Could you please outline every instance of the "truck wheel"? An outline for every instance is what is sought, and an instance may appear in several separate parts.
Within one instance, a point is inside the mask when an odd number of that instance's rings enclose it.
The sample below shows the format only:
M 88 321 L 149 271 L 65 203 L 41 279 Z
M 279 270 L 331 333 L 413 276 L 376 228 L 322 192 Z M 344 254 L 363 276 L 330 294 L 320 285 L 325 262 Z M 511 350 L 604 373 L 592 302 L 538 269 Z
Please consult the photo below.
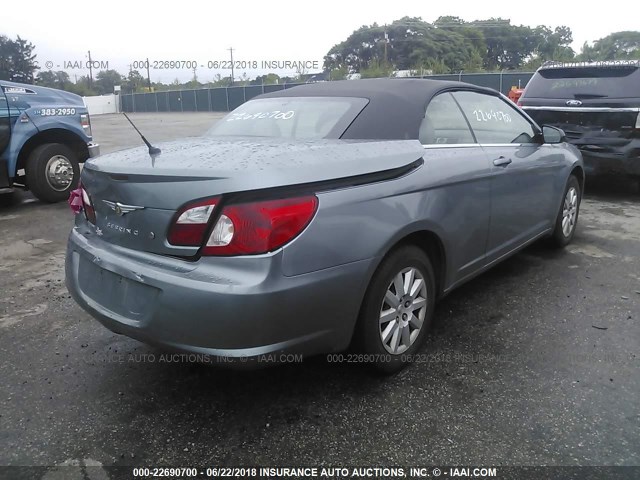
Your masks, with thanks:
M 61 144 L 51 143 L 42 145 L 33 150 L 28 159 L 26 167 L 27 186 L 40 201 L 54 203 L 68 199 L 70 191 L 77 187 L 80 175 L 79 164 L 76 154 L 69 148 Z

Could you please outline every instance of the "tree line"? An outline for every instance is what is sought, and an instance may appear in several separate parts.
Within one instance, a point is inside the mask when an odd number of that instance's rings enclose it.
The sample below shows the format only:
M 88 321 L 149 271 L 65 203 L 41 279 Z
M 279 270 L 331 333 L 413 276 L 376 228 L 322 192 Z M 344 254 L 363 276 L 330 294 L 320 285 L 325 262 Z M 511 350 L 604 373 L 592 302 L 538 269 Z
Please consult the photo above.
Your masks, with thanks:
M 109 94 L 114 92 L 114 87 L 119 84 L 122 93 L 140 93 L 152 91 L 162 91 L 205 88 L 226 87 L 232 85 L 231 76 L 222 76 L 218 74 L 209 82 L 200 82 L 195 74 L 191 80 L 183 82 L 176 78 L 172 83 L 151 82 L 137 70 L 132 70 L 125 76 L 112 69 L 98 71 L 93 81 L 87 76 L 80 76 L 73 82 L 65 71 L 44 71 L 39 73 L 35 80 L 38 85 L 65 90 L 84 96 Z M 233 82 L 234 86 L 277 84 L 285 82 L 289 83 L 299 81 L 294 77 L 281 77 L 272 73 L 249 80 L 246 74 L 236 77 Z
M 497 18 L 467 22 L 458 17 L 444 16 L 431 23 L 416 17 L 405 17 L 386 25 L 373 24 L 363 26 L 353 32 L 347 39 L 331 48 L 324 59 L 324 68 L 332 72 L 331 78 L 336 78 L 358 72 L 363 77 L 385 76 L 396 70 L 410 70 L 418 73 L 425 72 L 436 74 L 465 72 L 469 73 L 514 70 L 534 71 L 545 61 L 552 60 L 565 62 L 628 59 L 640 59 L 640 31 L 617 32 L 595 41 L 592 45 L 585 42 L 579 54 L 570 47 L 573 40 L 571 28 L 564 26 L 552 28 L 542 25 L 535 27 L 512 25 L 509 19 Z
M 362 78 L 390 76 L 394 71 L 407 70 L 416 75 L 426 74 L 490 72 L 509 70 L 534 71 L 545 61 L 586 61 L 632 59 L 640 59 L 640 31 L 625 31 L 613 33 L 590 44 L 586 42 L 578 53 L 570 47 L 573 40 L 571 29 L 565 25 L 556 27 L 512 25 L 509 19 L 496 18 L 466 22 L 458 17 L 444 16 L 430 24 L 418 17 L 405 17 L 386 25 L 365 25 L 354 31 L 348 38 L 332 47 L 324 58 L 324 70 L 327 78 L 333 80 L 345 78 L 357 72 Z M 115 70 L 98 71 L 94 78 L 84 75 L 72 79 L 66 71 L 41 70 L 37 62 L 33 44 L 19 36 L 15 40 L 0 34 L 0 79 L 45 86 L 70 91 L 84 96 L 113 93 L 115 85 L 120 85 L 123 92 L 157 91 L 179 89 L 227 86 L 232 84 L 231 77 L 218 75 L 208 82 L 199 81 L 195 71 L 192 80 L 182 83 L 177 79 L 170 83 L 151 82 L 135 69 L 124 75 Z M 272 72 L 250 80 L 245 73 L 233 79 L 233 85 L 255 85 L 302 81 L 309 77 L 305 71 L 291 77 L 281 77 Z

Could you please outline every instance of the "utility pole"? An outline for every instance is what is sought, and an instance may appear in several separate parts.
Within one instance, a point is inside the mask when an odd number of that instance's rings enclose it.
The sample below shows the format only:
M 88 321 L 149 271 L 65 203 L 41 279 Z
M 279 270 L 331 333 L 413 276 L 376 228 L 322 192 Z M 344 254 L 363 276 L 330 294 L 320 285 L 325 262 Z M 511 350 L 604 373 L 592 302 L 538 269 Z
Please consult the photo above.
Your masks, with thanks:
M 234 68 L 233 53 L 233 49 L 232 47 L 228 49 L 230 51 L 231 63 L 231 86 L 233 86 L 234 82 Z
M 88 53 L 89 67 L 90 72 L 89 83 L 89 88 L 92 89 L 93 78 L 92 75 L 92 66 L 91 53 L 89 49 Z
M 384 38 L 385 36 L 384 47 L 384 65 L 385 69 L 387 68 L 388 56 L 388 48 L 389 38 L 388 34 L 386 30 L 386 26 L 385 24 Z
M 151 92 L 150 71 L 149 73 L 149 60 L 147 56 L 146 65 L 147 74 L 148 86 L 148 91 Z

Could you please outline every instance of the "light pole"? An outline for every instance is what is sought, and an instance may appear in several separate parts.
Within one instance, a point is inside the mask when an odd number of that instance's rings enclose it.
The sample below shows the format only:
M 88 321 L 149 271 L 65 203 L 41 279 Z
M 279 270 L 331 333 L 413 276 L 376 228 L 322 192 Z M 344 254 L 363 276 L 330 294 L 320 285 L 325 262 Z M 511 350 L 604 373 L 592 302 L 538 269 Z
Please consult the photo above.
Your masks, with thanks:
M 89 49 L 88 54 L 89 68 L 90 72 L 89 81 L 89 88 L 92 89 L 93 78 L 92 75 L 92 66 L 91 53 Z
M 234 82 L 234 68 L 233 53 L 233 49 L 232 47 L 228 49 L 230 51 L 231 65 L 231 86 L 233 86 Z

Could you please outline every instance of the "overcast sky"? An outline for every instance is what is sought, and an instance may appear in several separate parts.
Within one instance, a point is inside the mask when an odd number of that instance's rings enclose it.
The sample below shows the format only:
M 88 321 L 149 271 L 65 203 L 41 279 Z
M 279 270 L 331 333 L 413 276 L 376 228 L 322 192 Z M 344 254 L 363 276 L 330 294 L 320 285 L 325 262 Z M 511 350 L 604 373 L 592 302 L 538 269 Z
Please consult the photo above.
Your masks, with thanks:
M 458 16 L 468 21 L 498 17 L 509 18 L 513 24 L 534 26 L 543 24 L 553 28 L 560 25 L 570 26 L 574 39 L 573 47 L 577 52 L 585 41 L 593 41 L 615 31 L 639 29 L 639 7 L 623 7 L 617 2 L 615 8 L 592 8 L 588 5 L 554 0 L 514 1 L 477 1 L 429 2 L 422 0 L 393 0 L 384 2 L 333 0 L 319 2 L 279 0 L 220 2 L 154 2 L 152 7 L 137 1 L 76 2 L 31 0 L 27 2 L 10 2 L 11 8 L 2 8 L 2 26 L 0 32 L 14 38 L 18 34 L 35 44 L 40 66 L 53 65 L 53 70 L 64 70 L 64 61 L 84 62 L 89 49 L 94 60 L 109 61 L 109 67 L 126 74 L 131 63 L 138 60 L 196 60 L 199 66 L 197 74 L 201 82 L 210 81 L 215 74 L 224 72 L 207 68 L 207 61 L 229 60 L 229 47 L 234 47 L 234 58 L 241 61 L 286 60 L 317 61 L 322 67 L 322 58 L 333 45 L 347 38 L 354 30 L 363 25 L 389 23 L 404 16 L 417 16 L 431 22 L 444 15 Z M 173 70 L 151 70 L 151 80 L 168 83 L 175 79 L 188 80 L 193 72 Z M 66 70 L 71 76 L 85 74 L 85 70 L 71 68 Z M 248 71 L 252 77 L 264 72 Z M 295 72 L 277 71 L 281 76 Z

